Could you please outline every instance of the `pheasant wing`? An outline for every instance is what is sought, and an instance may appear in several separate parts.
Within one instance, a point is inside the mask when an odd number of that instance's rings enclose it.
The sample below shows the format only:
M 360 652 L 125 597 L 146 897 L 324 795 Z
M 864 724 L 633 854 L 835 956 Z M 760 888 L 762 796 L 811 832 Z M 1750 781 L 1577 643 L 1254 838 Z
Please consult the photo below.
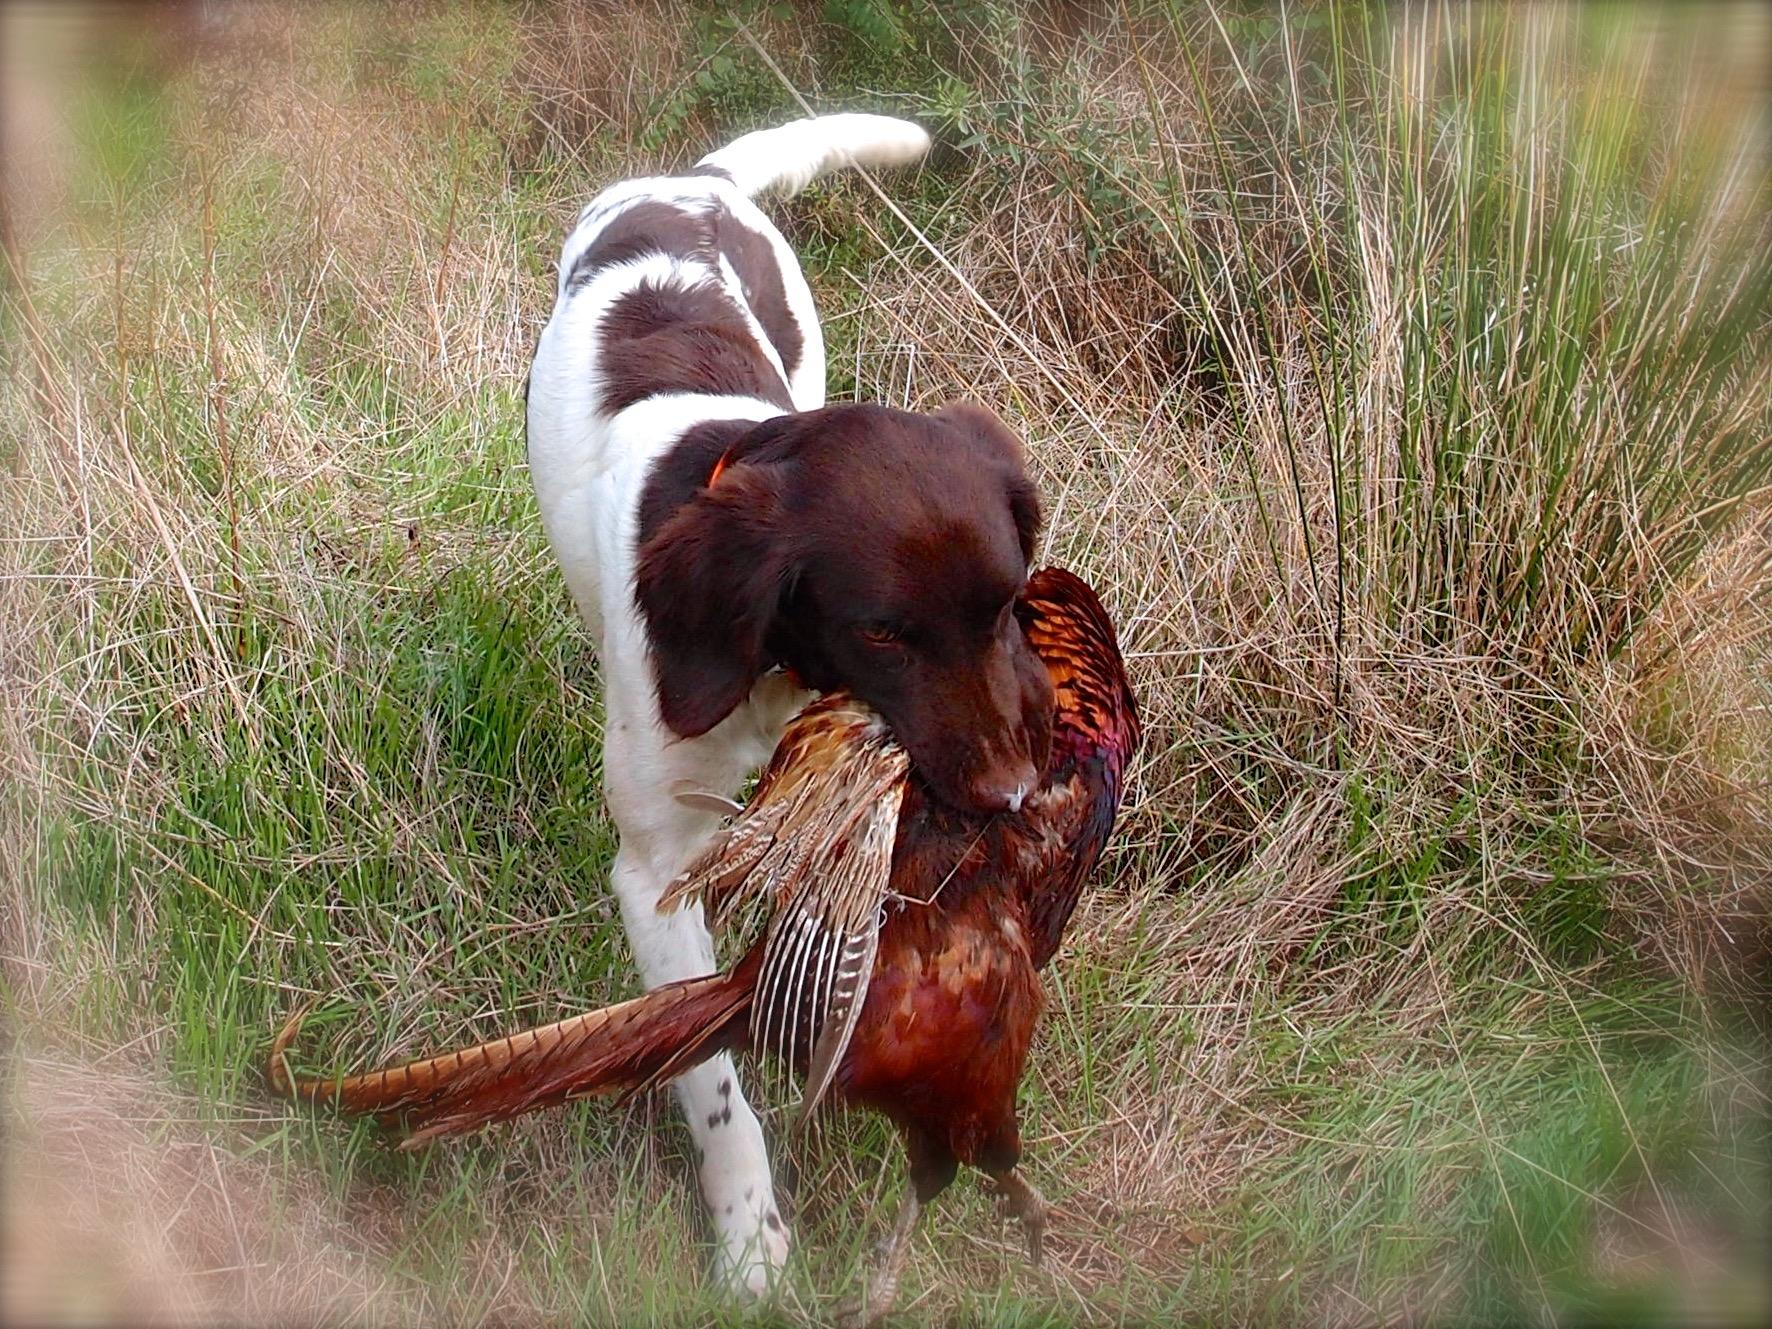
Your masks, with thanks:
M 801 856 L 801 825 L 829 816 L 839 803 L 849 806 L 868 796 L 868 767 L 895 764 L 901 776 L 907 763 L 877 715 L 843 693 L 832 693 L 805 708 L 787 727 L 750 800 L 666 889 L 656 907 L 665 913 L 699 899 L 715 923 L 723 922 L 739 907 L 772 890 L 779 898 Z M 701 806 L 710 797 L 698 791 L 678 791 L 677 798 Z
M 809 1057 L 808 1084 L 802 1107 L 803 1116 L 817 1106 L 846 1050 L 872 974 L 883 903 L 888 893 L 892 853 L 903 792 L 903 760 L 870 763 L 853 796 L 810 807 L 788 883 L 766 934 L 764 963 L 752 1012 L 753 1043 L 769 1047 L 794 1064 L 805 1049 Z
M 832 693 L 806 707 L 787 727 L 749 802 L 727 827 L 722 828 L 661 895 L 657 908 L 665 913 L 699 899 L 715 924 L 722 924 L 742 907 L 761 898 L 777 909 L 792 899 L 806 871 L 827 866 L 841 853 L 834 836 L 853 832 L 876 807 L 881 791 L 903 780 L 909 761 L 877 714 L 844 693 Z
M 753 1045 L 769 1048 L 793 1063 L 806 1052 L 810 1078 L 802 1112 L 809 1112 L 825 1093 L 846 1049 L 871 976 L 882 904 L 888 893 L 892 852 L 909 759 L 874 712 L 842 693 L 832 693 L 809 707 L 790 724 L 747 807 L 660 898 L 661 911 L 700 898 L 716 922 L 723 922 L 746 903 L 763 902 L 772 910 L 765 931 L 764 960 L 751 1017 Z

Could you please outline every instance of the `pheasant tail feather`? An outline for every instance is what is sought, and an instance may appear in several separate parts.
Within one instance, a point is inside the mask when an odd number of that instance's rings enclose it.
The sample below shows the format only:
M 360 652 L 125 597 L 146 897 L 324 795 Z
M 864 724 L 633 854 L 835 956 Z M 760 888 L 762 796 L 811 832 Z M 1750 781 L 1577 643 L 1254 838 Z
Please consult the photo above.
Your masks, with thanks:
M 744 1043 L 756 966 L 743 964 L 735 972 L 672 983 L 625 1003 L 430 1058 L 337 1079 L 290 1076 L 284 1058 L 307 1012 L 294 1015 L 274 1041 L 266 1074 L 273 1089 L 286 1096 L 329 1102 L 354 1115 L 373 1115 L 385 1125 L 404 1123 L 410 1132 L 400 1147 L 411 1148 L 442 1136 L 459 1134 L 581 1097 L 639 1089 L 678 1073 L 715 1052 Z

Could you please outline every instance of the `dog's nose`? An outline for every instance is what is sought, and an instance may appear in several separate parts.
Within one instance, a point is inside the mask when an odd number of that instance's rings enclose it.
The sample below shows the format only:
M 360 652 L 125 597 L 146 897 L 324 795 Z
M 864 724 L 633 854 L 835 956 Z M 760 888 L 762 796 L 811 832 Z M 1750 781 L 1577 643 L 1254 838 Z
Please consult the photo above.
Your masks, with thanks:
M 973 802 L 980 812 L 1020 812 L 1027 796 L 1034 788 L 1035 776 L 1031 764 L 1025 763 L 1006 772 L 986 775 L 973 783 L 970 790 Z

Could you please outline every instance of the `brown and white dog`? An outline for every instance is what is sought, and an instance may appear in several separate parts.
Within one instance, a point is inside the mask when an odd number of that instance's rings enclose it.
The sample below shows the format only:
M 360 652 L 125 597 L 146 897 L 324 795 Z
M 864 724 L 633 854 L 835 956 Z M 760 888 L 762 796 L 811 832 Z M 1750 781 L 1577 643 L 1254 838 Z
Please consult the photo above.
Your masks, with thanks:
M 716 827 L 719 813 L 694 793 L 731 793 L 767 756 L 808 691 L 847 687 L 883 713 L 937 797 L 974 811 L 1017 809 L 1044 764 L 1052 696 L 1012 610 L 1026 575 L 1040 512 L 1017 441 L 989 411 L 962 403 L 923 416 L 870 405 L 824 407 L 824 344 L 809 289 L 789 246 L 751 199 L 764 191 L 794 192 L 828 169 L 915 163 L 930 145 L 918 125 L 885 117 L 845 113 L 742 136 L 683 175 L 629 180 L 605 190 L 584 209 L 561 254 L 556 306 L 538 346 L 528 388 L 528 457 L 544 523 L 576 604 L 599 645 L 607 707 L 603 782 L 621 836 L 612 878 L 635 957 L 648 986 L 713 971 L 715 954 L 699 910 L 659 915 L 658 896 Z M 675 1087 L 701 1158 L 701 1184 L 718 1237 L 720 1273 L 735 1286 L 761 1291 L 788 1251 L 760 1128 L 725 1055 L 680 1077 Z

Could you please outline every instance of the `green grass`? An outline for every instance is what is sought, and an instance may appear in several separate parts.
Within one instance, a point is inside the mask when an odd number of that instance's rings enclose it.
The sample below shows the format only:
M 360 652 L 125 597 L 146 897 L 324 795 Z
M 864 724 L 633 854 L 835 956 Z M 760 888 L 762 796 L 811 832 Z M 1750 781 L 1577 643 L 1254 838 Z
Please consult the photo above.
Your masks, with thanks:
M 35 1321 L 77 1292 L 102 1318 L 195 1304 L 222 1318 L 700 1323 L 739 1316 L 709 1288 L 692 1163 L 667 1099 L 583 1106 L 410 1158 L 368 1128 L 271 1101 L 259 1077 L 271 1030 L 309 994 L 325 996 L 302 1041 L 312 1065 L 349 1068 L 592 1008 L 636 991 L 605 879 L 615 833 L 600 800 L 598 667 L 545 548 L 523 464 L 521 389 L 563 228 L 596 186 L 797 112 L 749 33 L 815 105 L 898 108 L 940 131 L 930 168 L 883 182 L 901 217 L 851 177 L 774 205 L 825 311 L 832 394 L 927 408 L 958 395 L 987 401 L 1023 435 L 1050 515 L 1045 552 L 1101 586 L 1127 645 L 1150 736 L 1118 837 L 1057 964 L 1023 1107 L 1032 1176 L 1057 1205 L 1050 1271 L 1035 1275 L 969 1182 L 936 1205 L 912 1261 L 907 1323 L 1681 1323 L 1700 1313 L 1749 1324 L 1766 1314 L 1765 895 L 1769 842 L 1772 200 L 1763 158 L 1765 26 L 1747 11 L 1253 10 L 1136 5 L 1067 27 L 998 5 L 862 0 L 693 14 L 490 6 L 264 10 L 204 38 L 112 30 L 88 52 L 73 28 L 13 27 L 39 68 L 83 77 L 35 82 L 64 150 L 24 166 L 0 321 L 6 332 L 0 465 L 0 852 L 10 1115 L 8 1312 Z M 897 1141 L 881 1121 L 839 1113 L 799 1141 L 783 1129 L 796 1089 L 765 1067 L 754 1072 L 798 1243 L 787 1286 L 763 1322 L 820 1323 L 858 1282 L 901 1181 Z

